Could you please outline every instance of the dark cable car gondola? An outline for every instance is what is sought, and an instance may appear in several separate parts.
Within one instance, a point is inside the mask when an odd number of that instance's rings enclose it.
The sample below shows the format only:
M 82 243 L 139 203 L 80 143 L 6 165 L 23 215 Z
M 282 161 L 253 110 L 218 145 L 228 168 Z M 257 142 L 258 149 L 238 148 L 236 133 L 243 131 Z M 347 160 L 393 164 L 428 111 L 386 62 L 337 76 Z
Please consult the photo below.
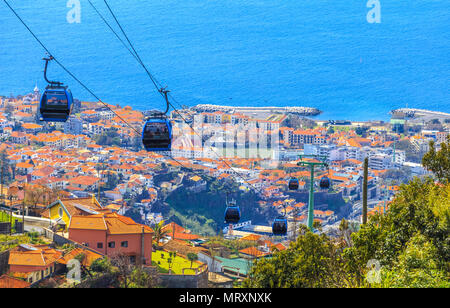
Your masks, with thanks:
M 156 113 L 151 116 L 147 119 L 143 129 L 142 135 L 142 139 L 144 147 L 147 151 L 171 151 L 172 135 L 172 124 L 168 119 L 166 115 L 169 109 L 169 103 L 167 95 L 168 91 L 161 89 L 160 92 L 164 94 L 166 99 L 167 107 L 166 111 L 163 113 Z
M 289 190 L 298 190 L 299 186 L 299 180 L 296 178 L 291 178 L 288 183 Z
M 172 133 L 172 126 L 170 122 L 164 114 L 155 114 L 148 118 L 144 126 L 142 137 L 144 148 L 148 151 L 171 151 Z
M 239 222 L 241 217 L 241 214 L 239 206 L 237 206 L 234 200 L 233 200 L 228 203 L 227 201 L 227 207 L 225 211 L 225 223 L 228 224 L 234 224 Z
M 275 219 L 272 225 L 272 233 L 276 236 L 285 236 L 287 233 L 287 228 L 288 224 L 286 216 L 286 206 L 287 205 L 283 204 L 284 210 L 284 215 L 281 215 Z
M 49 81 L 47 77 L 47 69 L 49 60 L 50 61 L 54 59 L 51 55 L 49 58 L 44 58 L 45 62 L 44 77 L 48 84 L 41 98 L 40 103 L 40 112 L 42 121 L 53 122 L 66 122 L 70 115 L 73 104 L 73 97 L 71 92 L 67 86 L 63 86 L 62 82 Z
M 329 177 L 327 176 L 323 176 L 320 181 L 319 185 L 321 189 L 329 189 L 331 185 L 331 181 Z M 328 171 L 328 175 L 330 174 L 329 169 L 329 165 L 327 164 Z
M 331 183 L 330 179 L 326 176 L 325 176 L 321 178 L 320 183 L 320 185 L 319 183 L 321 189 L 329 189 L 331 185 Z
M 277 236 L 285 236 L 287 233 L 287 220 L 285 216 L 281 216 L 277 218 L 276 218 L 273 223 L 272 226 L 272 233 Z

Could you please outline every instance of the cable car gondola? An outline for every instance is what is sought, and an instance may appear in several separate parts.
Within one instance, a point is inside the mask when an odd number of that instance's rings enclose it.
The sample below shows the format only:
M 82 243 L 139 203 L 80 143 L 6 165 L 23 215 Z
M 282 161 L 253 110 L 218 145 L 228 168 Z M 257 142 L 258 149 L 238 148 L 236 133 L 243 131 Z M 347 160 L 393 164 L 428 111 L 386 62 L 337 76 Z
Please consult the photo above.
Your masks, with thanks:
M 235 201 L 229 201 L 231 202 L 227 203 L 227 207 L 225 211 L 225 223 L 228 224 L 234 224 L 239 222 L 241 217 L 240 207 L 235 204 Z
M 285 236 L 287 233 L 287 220 L 285 216 L 279 216 L 279 217 L 275 219 L 272 225 L 272 233 L 277 236 Z
M 148 151 L 171 151 L 172 133 L 172 126 L 170 122 L 165 115 L 162 114 L 158 115 L 154 115 L 147 119 L 143 130 L 142 137 L 144 148 Z
M 331 185 L 331 182 L 329 178 L 325 176 L 321 178 L 320 183 L 320 185 L 319 183 L 321 189 L 329 189 Z
M 291 178 L 288 183 L 289 190 L 298 190 L 299 186 L 299 180 L 296 178 Z
M 172 135 L 172 124 L 168 119 L 166 115 L 169 109 L 169 102 L 167 96 L 168 91 L 162 89 L 160 90 L 165 96 L 167 104 L 167 108 L 165 113 L 156 113 L 151 116 L 147 119 L 143 129 L 142 136 L 142 140 L 144 147 L 147 151 L 171 151 Z
M 287 228 L 288 224 L 286 216 L 286 206 L 287 205 L 283 204 L 284 210 L 284 215 L 281 215 L 277 217 L 274 221 L 272 225 L 272 233 L 276 236 L 285 236 L 287 233 Z
M 39 111 L 40 111 L 42 121 L 53 122 L 66 122 L 70 115 L 73 104 L 73 97 L 71 92 L 68 87 L 59 82 L 51 81 L 47 80 L 47 69 L 49 60 L 50 61 L 54 59 L 51 55 L 49 58 L 43 58 L 46 62 L 44 72 L 44 78 L 48 83 L 48 84 L 41 98 Z
M 328 173 L 327 171 L 328 176 L 326 175 L 321 178 L 319 185 L 321 189 L 329 189 L 331 185 L 331 181 L 329 177 L 328 177 L 330 174 L 329 166 L 328 164 L 324 165 L 328 168 Z

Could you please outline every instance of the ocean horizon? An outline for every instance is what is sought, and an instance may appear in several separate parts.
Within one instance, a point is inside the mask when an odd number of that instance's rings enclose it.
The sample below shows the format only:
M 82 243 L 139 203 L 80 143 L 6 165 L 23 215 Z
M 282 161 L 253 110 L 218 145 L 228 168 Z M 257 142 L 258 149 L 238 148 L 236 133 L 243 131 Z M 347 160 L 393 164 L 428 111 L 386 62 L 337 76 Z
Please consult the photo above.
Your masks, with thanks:
M 303 1 L 275 1 L 251 0 L 243 2 L 219 0 L 213 1 L 118 1 L 110 0 L 110 4 L 148 68 L 181 105 L 211 104 L 233 106 L 299 106 L 319 108 L 323 113 L 315 119 L 354 120 L 389 120 L 389 110 L 405 107 L 450 112 L 450 20 L 448 16 L 450 5 L 448 0 L 419 0 L 405 1 L 381 0 L 381 23 L 368 23 L 366 16 L 370 9 L 366 7 L 367 1 L 333 1 L 329 0 Z M 81 23 L 67 22 L 67 0 L 54 0 L 28 1 L 10 0 L 9 2 L 56 57 L 105 102 L 143 110 L 164 108 L 164 102 L 151 83 L 144 71 L 98 17 L 87 1 L 81 1 Z M 0 95 L 21 95 L 31 92 L 36 84 L 42 91 L 46 84 L 42 76 L 45 52 L 2 1 L 0 7 Z M 95 101 L 93 97 L 55 64 L 51 62 L 48 74 L 50 79 L 62 81 L 70 87 L 75 98 L 85 101 Z M 113 23 L 102 0 L 92 0 L 101 12 Z

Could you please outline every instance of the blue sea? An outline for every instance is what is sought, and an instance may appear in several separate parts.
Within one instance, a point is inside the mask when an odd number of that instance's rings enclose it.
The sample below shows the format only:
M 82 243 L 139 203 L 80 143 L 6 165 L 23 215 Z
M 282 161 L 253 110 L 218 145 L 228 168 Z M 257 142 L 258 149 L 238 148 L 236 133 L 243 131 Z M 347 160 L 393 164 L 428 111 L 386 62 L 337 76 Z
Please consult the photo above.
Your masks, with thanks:
M 391 109 L 408 106 L 446 112 L 450 112 L 450 0 L 381 0 L 381 23 L 368 23 L 366 17 L 369 10 L 366 0 L 190 0 L 186 1 L 164 0 L 141 1 L 135 0 L 124 1 L 110 0 L 109 2 L 147 66 L 162 84 L 167 85 L 175 99 L 183 105 L 210 104 L 241 106 L 304 106 L 317 107 L 323 111 L 321 119 L 387 120 Z M 8 0 L 55 56 L 103 100 L 109 103 L 133 106 L 137 109 L 163 108 L 163 102 L 143 70 L 98 17 L 87 1 L 81 0 L 81 23 L 68 23 L 66 17 L 69 10 L 66 0 Z M 31 92 L 36 83 L 41 90 L 46 86 L 42 76 L 44 51 L 20 23 L 4 3 L 0 0 L 0 95 L 16 95 Z M 75 97 L 84 100 L 96 100 L 59 68 L 51 63 L 49 77 L 69 84 Z M 112 21 L 102 0 L 92 0 L 107 18 Z

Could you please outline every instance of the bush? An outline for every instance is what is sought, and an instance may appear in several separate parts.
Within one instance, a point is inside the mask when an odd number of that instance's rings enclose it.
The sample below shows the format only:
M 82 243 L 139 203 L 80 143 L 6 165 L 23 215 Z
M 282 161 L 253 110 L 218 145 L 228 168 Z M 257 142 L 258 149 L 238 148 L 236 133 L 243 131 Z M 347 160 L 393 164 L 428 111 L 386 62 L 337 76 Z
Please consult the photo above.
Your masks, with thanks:
M 105 257 L 105 258 L 98 259 L 91 263 L 90 270 L 94 272 L 102 273 L 106 273 L 110 271 L 111 267 L 109 260 Z

